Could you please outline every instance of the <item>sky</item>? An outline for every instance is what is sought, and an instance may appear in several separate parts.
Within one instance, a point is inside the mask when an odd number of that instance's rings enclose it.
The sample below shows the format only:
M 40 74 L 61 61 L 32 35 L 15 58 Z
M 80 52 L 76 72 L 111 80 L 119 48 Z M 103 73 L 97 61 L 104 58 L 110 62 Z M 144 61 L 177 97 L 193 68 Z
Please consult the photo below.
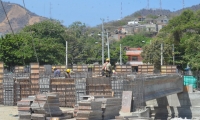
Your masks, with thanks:
M 102 19 L 104 19 L 104 22 L 112 21 L 114 20 L 118 20 L 135 12 L 144 8 L 160 9 L 160 1 L 161 1 L 161 5 L 162 9 L 166 9 L 171 11 L 175 11 L 183 8 L 190 7 L 193 5 L 197 5 L 200 4 L 200 0 L 29 0 L 24 0 L 25 6 L 26 8 L 32 12 L 37 14 L 37 15 L 49 18 L 55 19 L 61 21 L 63 25 L 68 26 L 72 24 L 74 22 L 79 21 L 86 24 L 88 26 L 93 27 L 102 23 Z M 1 1 L 15 3 L 19 4 L 23 6 L 23 0 L 3 0 Z

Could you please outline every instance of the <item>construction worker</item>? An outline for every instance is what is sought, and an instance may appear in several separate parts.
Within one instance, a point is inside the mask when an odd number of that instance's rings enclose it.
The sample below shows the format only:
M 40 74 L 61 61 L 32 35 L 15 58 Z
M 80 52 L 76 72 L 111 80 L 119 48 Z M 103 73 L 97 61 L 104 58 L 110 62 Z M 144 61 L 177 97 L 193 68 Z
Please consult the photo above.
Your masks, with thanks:
M 54 76 L 55 77 L 60 77 L 60 75 L 61 71 L 58 69 L 54 67 L 53 66 Z
M 104 76 L 108 77 L 111 77 L 112 69 L 110 62 L 110 59 L 107 58 L 105 63 L 103 64 L 102 69 L 102 76 L 106 75 Z
M 66 78 L 71 78 L 70 72 L 72 71 L 69 69 L 67 69 L 65 73 L 64 71 L 65 77 Z

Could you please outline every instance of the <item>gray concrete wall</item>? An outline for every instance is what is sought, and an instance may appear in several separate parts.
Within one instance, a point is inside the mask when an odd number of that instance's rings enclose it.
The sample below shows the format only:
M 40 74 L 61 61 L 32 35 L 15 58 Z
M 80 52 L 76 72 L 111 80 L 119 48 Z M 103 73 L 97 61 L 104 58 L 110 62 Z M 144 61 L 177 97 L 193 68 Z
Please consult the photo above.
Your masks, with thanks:
M 200 92 L 196 92 L 192 93 L 183 92 L 178 94 L 169 95 L 165 97 L 160 98 L 152 100 L 146 102 L 147 107 L 149 107 L 151 112 L 151 116 L 156 118 L 158 119 L 172 117 L 180 117 L 184 118 L 186 117 L 190 119 L 191 118 L 196 117 L 200 117 Z
M 172 75 L 166 75 L 149 77 L 148 76 L 144 82 L 144 97 L 145 101 L 154 99 L 163 97 L 169 95 L 182 92 L 183 90 L 183 80 L 182 76 L 178 75 L 179 74 L 176 74 Z

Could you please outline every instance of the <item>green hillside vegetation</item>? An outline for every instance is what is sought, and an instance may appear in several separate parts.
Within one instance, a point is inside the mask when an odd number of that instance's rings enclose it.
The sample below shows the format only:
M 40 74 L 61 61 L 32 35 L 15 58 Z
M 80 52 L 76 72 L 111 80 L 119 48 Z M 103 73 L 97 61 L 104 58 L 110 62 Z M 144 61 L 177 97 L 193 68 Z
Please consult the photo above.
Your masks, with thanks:
M 158 69 L 161 62 L 160 59 L 161 54 L 160 47 L 162 42 L 164 47 L 163 53 L 164 61 L 164 65 L 171 65 L 173 64 L 172 57 L 174 54 L 175 58 L 175 63 L 176 65 L 180 65 L 184 68 L 188 63 L 193 70 L 199 70 L 200 66 L 200 37 L 200 11 L 195 12 L 191 10 L 186 10 L 180 15 L 172 18 L 169 22 L 167 26 L 162 29 L 156 37 L 152 39 L 151 44 L 148 44 L 143 47 L 143 51 L 142 56 L 144 58 L 144 62 L 149 63 L 147 62 L 154 64 Z M 175 49 L 174 53 L 172 53 L 172 47 L 173 43 Z

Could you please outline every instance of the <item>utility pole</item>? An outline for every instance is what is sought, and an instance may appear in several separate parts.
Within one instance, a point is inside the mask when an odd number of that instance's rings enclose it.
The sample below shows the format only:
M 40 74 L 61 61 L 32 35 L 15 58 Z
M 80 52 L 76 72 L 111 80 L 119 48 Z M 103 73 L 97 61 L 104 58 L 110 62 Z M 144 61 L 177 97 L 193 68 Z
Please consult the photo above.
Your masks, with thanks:
M 121 48 L 121 43 L 120 45 L 120 65 L 122 65 L 122 61 Z
M 121 3 L 121 20 L 122 18 L 122 1 Z
M 162 1 L 160 0 L 160 10 L 162 10 Z
M 104 29 L 103 22 L 104 24 L 104 19 L 100 19 L 102 20 L 102 66 L 104 63 Z
M 108 51 L 108 57 L 110 60 L 110 53 L 109 42 L 108 35 L 108 31 L 107 34 L 107 39 Z
M 68 68 L 68 44 L 66 40 L 66 68 Z
M 51 8 L 52 10 L 51 6 L 51 2 L 50 5 L 50 20 L 51 18 Z
M 173 61 L 173 66 L 175 64 L 175 60 L 174 51 L 174 44 L 172 44 L 172 49 Z
M 163 64 L 163 43 L 161 43 L 161 67 Z

